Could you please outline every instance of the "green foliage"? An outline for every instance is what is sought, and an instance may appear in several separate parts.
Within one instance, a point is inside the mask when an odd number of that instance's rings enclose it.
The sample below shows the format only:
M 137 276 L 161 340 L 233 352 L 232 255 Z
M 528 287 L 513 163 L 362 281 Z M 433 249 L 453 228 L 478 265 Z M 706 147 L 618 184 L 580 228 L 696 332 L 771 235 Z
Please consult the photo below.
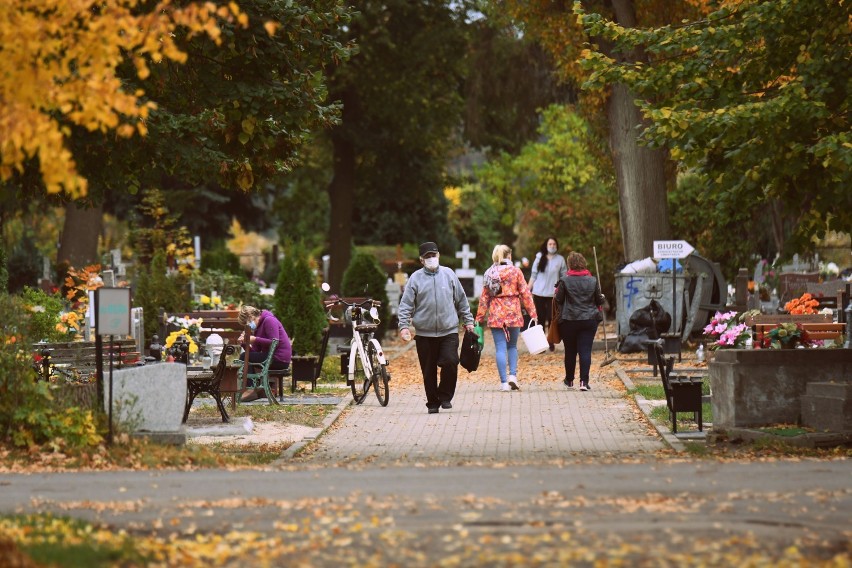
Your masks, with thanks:
M 670 216 L 673 234 L 691 243 L 695 243 L 699 254 L 719 264 L 727 280 L 732 283 L 739 267 L 753 265 L 753 254 L 758 251 L 764 258 L 774 258 L 777 251 L 771 232 L 777 219 L 774 215 L 775 208 L 768 207 L 735 208 L 730 201 L 720 207 L 708 181 L 699 174 L 691 172 L 679 177 L 677 187 L 668 194 Z M 742 245 L 749 242 L 749 246 Z
M 360 53 L 338 68 L 332 78 L 332 92 L 345 96 L 346 112 L 335 136 L 351 143 L 357 188 L 353 186 L 356 206 L 352 212 L 352 235 L 356 244 L 395 244 L 400 242 L 428 240 L 446 232 L 446 203 L 443 197 L 444 171 L 454 132 L 459 127 L 463 105 L 460 96 L 463 84 L 466 44 L 463 12 L 445 0 L 420 2 L 391 0 L 361 3 L 340 41 L 357 41 Z
M 137 266 L 136 287 L 134 298 L 134 304 L 143 307 L 146 344 L 154 334 L 159 333 L 159 324 L 157 316 L 161 307 L 170 313 L 177 313 L 183 311 L 189 311 L 190 300 L 188 290 L 188 278 L 179 272 L 167 272 L 165 256 L 165 252 L 159 251 L 154 254 L 150 266 L 144 267 Z M 166 338 L 160 337 L 161 343 Z
M 196 293 L 208 295 L 215 291 L 222 300 L 223 304 L 238 306 L 242 304 L 250 305 L 262 309 L 271 308 L 272 302 L 268 296 L 261 295 L 259 283 L 246 278 L 242 272 L 238 274 L 212 269 L 204 269 L 194 275 L 195 289 Z
M 376 336 L 381 340 L 389 322 L 389 302 L 385 288 L 387 277 L 385 273 L 381 268 L 375 256 L 359 251 L 354 256 L 344 274 L 341 286 L 341 294 L 346 297 L 369 297 L 382 302 L 382 306 L 379 311 L 381 320 Z
M 218 271 L 225 272 L 230 274 L 239 275 L 243 273 L 238 256 L 234 254 L 228 249 L 223 240 L 219 240 L 210 249 L 202 251 L 201 265 L 205 271 Z
M 50 443 L 58 452 L 63 446 L 80 447 L 97 445 L 101 440 L 91 411 L 78 408 L 59 408 L 53 405 L 48 383 L 35 382 L 36 372 L 33 367 L 32 340 L 28 333 L 28 309 L 20 299 L 6 294 L 0 294 L 0 318 L 4 323 L 4 330 L 0 336 L 0 424 L 0 443 L 8 443 L 20 447 L 31 447 Z
M 289 336 L 293 340 L 294 351 L 301 355 L 313 354 L 318 356 L 321 345 L 323 330 L 327 323 L 322 303 L 322 295 L 305 249 L 302 245 L 291 245 L 286 251 L 282 261 L 274 299 L 275 313 L 284 326 Z
M 24 304 L 29 310 L 27 334 L 36 341 L 44 341 L 51 342 L 60 341 L 67 338 L 67 334 L 56 329 L 56 325 L 60 322 L 60 316 L 66 306 L 62 298 L 58 293 L 50 295 L 38 288 L 25 287 L 21 294 L 21 298 Z
M 187 38 L 189 60 L 181 66 L 167 61 L 151 68 L 151 77 L 145 81 L 146 91 L 152 99 L 162 103 L 148 121 L 150 135 L 143 141 L 148 147 L 142 156 L 157 155 L 155 168 L 146 167 L 146 175 L 161 176 L 163 171 L 177 173 L 183 181 L 216 182 L 222 186 L 247 191 L 292 168 L 299 160 L 300 148 L 314 130 L 325 128 L 336 122 L 340 109 L 338 101 L 328 96 L 325 68 L 349 58 L 353 46 L 337 40 L 338 29 L 348 24 L 350 8 L 336 0 L 311 0 L 303 2 L 282 2 L 266 0 L 244 0 L 239 7 L 248 17 L 248 28 L 223 23 L 222 44 L 218 46 L 202 37 Z M 278 28 L 271 36 L 263 26 L 269 21 Z
M 504 152 L 477 170 L 481 192 L 490 196 L 492 208 L 500 215 L 501 239 L 511 246 L 515 241 L 512 231 L 518 228 L 515 257 L 527 256 L 532 258 L 545 238 L 552 235 L 559 239 L 562 255 L 574 249 L 584 254 L 593 270 L 592 246 L 597 248 L 601 270 L 602 291 L 609 297 L 613 288 L 615 267 L 623 256 L 618 225 L 618 209 L 614 178 L 609 162 L 603 157 L 602 142 L 591 133 L 586 122 L 570 106 L 552 106 L 542 111 L 539 141 L 527 143 L 515 157 Z M 490 258 L 490 246 L 485 256 Z
M 617 82 L 627 85 L 640 99 L 638 103 L 649 123 L 642 135 L 648 145 L 669 148 L 672 157 L 708 180 L 713 206 L 705 209 L 705 217 L 723 218 L 731 212 L 762 207 L 778 208 L 781 219 L 794 225 L 791 236 L 776 234 L 792 252 L 812 249 L 812 236 L 824 237 L 826 229 L 852 227 L 852 136 L 849 129 L 849 58 L 848 5 L 836 0 L 778 0 L 771 2 L 748 2 L 725 5 L 701 20 L 651 29 L 626 29 L 574 6 L 589 34 L 615 46 L 615 50 L 626 54 L 635 48 L 649 56 L 650 60 L 615 60 L 599 52 L 589 51 L 585 64 L 593 72 L 587 85 L 596 87 Z
M 8 275 L 7 261 L 6 248 L 4 243 L 3 246 L 0 246 L 0 294 L 8 292 L 9 274 Z
M 511 234 L 511 227 L 501 226 L 498 212 L 491 195 L 478 184 L 472 183 L 467 183 L 455 188 L 449 188 L 446 192 L 450 202 L 449 219 L 451 231 L 461 243 L 469 244 L 472 250 L 477 253 L 477 257 L 471 261 L 472 265 L 482 271 L 491 265 L 490 252 L 497 243 L 506 241 L 513 242 L 514 238 L 503 239 L 506 233 Z M 445 260 L 450 260 L 442 257 L 442 263 L 446 264 Z M 413 257 L 417 257 L 416 251 Z

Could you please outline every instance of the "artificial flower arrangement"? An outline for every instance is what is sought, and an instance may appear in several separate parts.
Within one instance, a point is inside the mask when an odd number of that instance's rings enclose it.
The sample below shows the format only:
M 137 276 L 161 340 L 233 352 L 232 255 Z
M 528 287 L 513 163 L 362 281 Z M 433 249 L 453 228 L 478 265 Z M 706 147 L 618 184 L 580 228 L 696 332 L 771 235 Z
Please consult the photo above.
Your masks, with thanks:
M 801 325 L 796 323 L 789 322 L 779 324 L 765 334 L 762 343 L 762 347 L 767 348 L 780 349 L 785 347 L 789 348 L 793 347 L 798 343 L 805 343 L 809 341 L 808 335 Z
M 711 350 L 726 349 L 742 349 L 746 347 L 746 342 L 751 336 L 751 332 L 750 327 L 743 322 L 748 312 L 738 318 L 736 310 L 724 313 L 717 312 L 703 331 L 708 341 L 708 348 Z
M 60 321 L 56 324 L 55 329 L 61 333 L 66 334 L 70 340 L 77 339 L 82 330 L 82 319 L 77 312 L 72 311 L 61 314 Z
M 198 338 L 200 331 L 200 327 L 203 322 L 203 318 L 191 318 L 187 315 L 182 317 L 172 316 L 167 319 L 167 323 L 171 324 L 186 331 L 191 338 Z
M 171 351 L 178 339 L 182 337 L 181 342 L 185 339 L 188 343 L 188 354 L 196 354 L 199 348 L 193 337 L 189 334 L 187 329 L 181 329 L 176 331 L 171 332 L 165 341 L 163 353 L 167 356 Z
M 796 298 L 786 303 L 784 307 L 785 311 L 791 314 L 816 314 L 817 312 L 818 301 L 809 293 L 804 293 L 800 298 Z

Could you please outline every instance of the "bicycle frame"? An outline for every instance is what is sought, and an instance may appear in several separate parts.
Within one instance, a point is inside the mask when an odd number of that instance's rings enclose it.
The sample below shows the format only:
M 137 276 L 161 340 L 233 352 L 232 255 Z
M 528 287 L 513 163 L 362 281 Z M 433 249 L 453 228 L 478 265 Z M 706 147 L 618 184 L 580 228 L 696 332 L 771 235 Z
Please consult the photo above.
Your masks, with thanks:
M 347 381 L 354 381 L 356 355 L 360 359 L 366 376 L 372 379 L 374 372 L 370 361 L 367 355 L 367 350 L 362 339 L 362 333 L 356 329 L 357 323 L 357 319 L 353 317 L 351 325 L 352 331 L 352 338 L 349 355 Z M 369 343 L 372 344 L 376 352 L 379 363 L 383 365 L 387 363 L 384 353 L 378 340 L 370 334 Z M 369 335 L 365 332 L 364 335 Z

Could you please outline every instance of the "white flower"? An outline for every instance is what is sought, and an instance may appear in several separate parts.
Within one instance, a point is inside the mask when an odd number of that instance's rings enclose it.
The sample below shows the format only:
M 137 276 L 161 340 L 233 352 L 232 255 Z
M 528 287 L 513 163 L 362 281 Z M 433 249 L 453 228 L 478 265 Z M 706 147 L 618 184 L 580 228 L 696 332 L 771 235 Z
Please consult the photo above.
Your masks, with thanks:
M 38 305 L 34 306 L 30 308 L 32 312 L 40 313 L 44 313 L 46 311 L 45 310 L 44 306 Z

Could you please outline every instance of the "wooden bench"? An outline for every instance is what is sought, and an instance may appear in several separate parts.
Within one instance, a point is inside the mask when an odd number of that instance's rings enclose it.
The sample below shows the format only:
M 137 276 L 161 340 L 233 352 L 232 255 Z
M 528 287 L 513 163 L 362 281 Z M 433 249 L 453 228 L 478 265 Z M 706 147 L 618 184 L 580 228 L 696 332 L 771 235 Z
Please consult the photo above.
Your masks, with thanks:
M 229 360 L 232 359 L 237 349 L 232 345 L 224 345 L 223 350 L 220 355 L 219 359 L 210 371 L 187 371 L 187 398 L 182 422 L 186 424 L 193 401 L 198 394 L 206 393 L 212 396 L 220 413 L 223 422 L 229 422 L 229 417 L 222 399 L 222 380 L 226 375 Z
M 699 431 L 703 431 L 702 389 L 704 380 L 700 377 L 680 375 L 674 374 L 674 357 L 665 358 L 664 339 L 647 340 L 645 344 L 656 359 L 656 363 L 659 368 L 667 404 L 672 422 L 672 432 L 677 435 L 677 412 L 693 412 L 693 419 L 697 422 Z
M 95 376 L 97 369 L 97 354 L 96 341 L 76 341 L 74 342 L 39 343 L 33 345 L 33 352 L 40 379 L 49 381 L 51 377 L 64 376 L 68 382 Z M 119 368 L 138 364 L 141 360 L 141 355 L 137 350 L 136 340 L 132 338 L 114 340 L 112 344 L 106 339 L 102 343 L 103 367 L 106 372 L 109 368 L 111 353 L 113 357 L 113 368 Z
M 830 314 L 778 314 L 776 315 L 757 315 L 746 319 L 745 323 L 754 329 L 756 341 L 762 342 L 766 333 L 783 323 L 795 323 L 800 325 L 811 341 L 824 340 L 831 340 L 838 341 L 845 332 L 846 325 L 842 323 L 834 323 Z

